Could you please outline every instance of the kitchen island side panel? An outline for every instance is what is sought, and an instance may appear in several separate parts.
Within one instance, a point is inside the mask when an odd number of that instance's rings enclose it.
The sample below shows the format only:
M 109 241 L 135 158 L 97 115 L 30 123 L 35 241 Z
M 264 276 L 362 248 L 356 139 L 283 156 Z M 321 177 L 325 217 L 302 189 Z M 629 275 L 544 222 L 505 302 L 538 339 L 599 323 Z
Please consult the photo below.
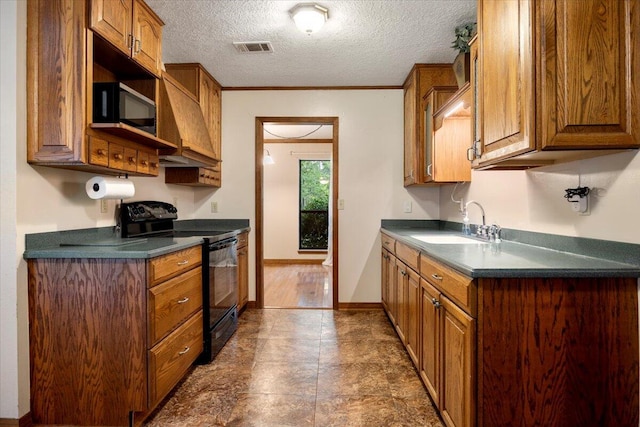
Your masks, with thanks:
M 637 279 L 633 278 L 540 278 L 506 279 L 480 279 L 479 285 L 478 408 L 478 426 L 519 426 L 542 425 L 549 427 L 611 425 L 637 426 L 639 421 L 638 316 Z

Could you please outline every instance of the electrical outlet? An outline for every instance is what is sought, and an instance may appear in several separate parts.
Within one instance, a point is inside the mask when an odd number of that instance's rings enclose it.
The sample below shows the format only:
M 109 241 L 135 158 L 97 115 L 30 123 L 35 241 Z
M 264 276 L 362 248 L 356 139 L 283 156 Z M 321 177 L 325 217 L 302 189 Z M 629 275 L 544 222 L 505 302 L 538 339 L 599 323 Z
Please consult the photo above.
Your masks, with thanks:
M 404 213 L 411 213 L 412 211 L 412 202 L 410 201 L 405 201 L 403 205 L 403 209 Z
M 107 213 L 108 211 L 108 200 L 104 199 L 101 199 L 100 202 L 100 212 L 103 213 Z
M 337 209 L 340 210 L 344 210 L 344 199 L 339 199 L 338 201 L 338 205 Z
M 218 203 L 214 201 L 210 203 L 210 209 L 211 213 L 217 213 L 218 211 Z

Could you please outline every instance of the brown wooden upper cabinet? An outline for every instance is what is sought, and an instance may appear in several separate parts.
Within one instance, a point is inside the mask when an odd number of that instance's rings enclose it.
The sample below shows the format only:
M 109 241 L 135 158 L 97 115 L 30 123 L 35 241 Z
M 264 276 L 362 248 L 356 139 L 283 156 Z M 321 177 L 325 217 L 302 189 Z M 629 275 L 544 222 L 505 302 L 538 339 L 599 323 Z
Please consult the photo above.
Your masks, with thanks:
M 471 180 L 471 169 L 465 153 L 471 139 L 470 132 L 470 114 L 471 94 L 468 83 L 460 89 L 456 86 L 436 86 L 430 89 L 424 97 L 425 134 L 423 140 L 424 145 L 423 184 L 435 184 L 467 181 Z
M 425 178 L 426 168 L 421 166 L 426 164 L 424 158 L 425 118 L 425 94 L 434 86 L 456 85 L 456 80 L 451 64 L 415 64 L 405 81 L 403 86 L 404 92 L 404 186 L 418 185 L 427 182 Z
M 605 154 L 614 149 L 640 148 L 640 115 L 638 104 L 640 97 L 640 55 L 636 52 L 640 41 L 640 3 L 635 0 L 550 0 L 546 1 L 510 0 L 478 0 L 479 49 L 477 74 L 479 137 L 468 152 L 475 168 L 525 168 Z
M 27 162 L 36 165 L 51 166 L 97 173 L 157 176 L 159 171 L 158 148 L 174 149 L 176 145 L 152 134 L 122 123 L 93 123 L 93 86 L 95 82 L 121 82 L 157 103 L 158 97 L 158 78 L 139 62 L 133 61 L 109 40 L 126 41 L 128 29 L 134 28 L 132 37 L 137 37 L 136 28 L 140 29 L 142 44 L 133 44 L 141 52 L 154 45 L 159 68 L 160 39 L 146 43 L 147 33 L 160 34 L 161 23 L 141 0 L 127 1 L 30 0 L 27 5 Z M 148 30 L 146 22 L 155 21 L 156 29 Z M 100 32 L 100 37 L 92 31 L 92 20 Z M 142 54 L 136 53 L 135 59 L 143 58 Z M 131 18 L 136 15 L 137 25 Z
M 91 11 L 90 26 L 93 31 L 98 34 L 122 52 L 129 56 L 154 75 L 159 77 L 161 73 L 162 31 L 163 22 L 142 0 L 91 0 Z
M 205 121 L 209 133 L 216 159 L 221 160 L 221 86 L 201 64 L 197 63 L 184 63 L 182 64 L 165 64 L 167 72 L 173 77 L 198 99 Z

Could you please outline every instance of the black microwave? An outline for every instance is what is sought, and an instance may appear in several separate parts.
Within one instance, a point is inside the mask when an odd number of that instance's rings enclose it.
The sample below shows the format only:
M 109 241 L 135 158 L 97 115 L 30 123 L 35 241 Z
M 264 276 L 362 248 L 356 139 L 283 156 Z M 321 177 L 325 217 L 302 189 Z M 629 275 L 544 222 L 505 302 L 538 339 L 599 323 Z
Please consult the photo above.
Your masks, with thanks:
M 98 82 L 93 84 L 93 123 L 123 123 L 156 136 L 156 111 L 155 102 L 122 83 L 116 82 Z

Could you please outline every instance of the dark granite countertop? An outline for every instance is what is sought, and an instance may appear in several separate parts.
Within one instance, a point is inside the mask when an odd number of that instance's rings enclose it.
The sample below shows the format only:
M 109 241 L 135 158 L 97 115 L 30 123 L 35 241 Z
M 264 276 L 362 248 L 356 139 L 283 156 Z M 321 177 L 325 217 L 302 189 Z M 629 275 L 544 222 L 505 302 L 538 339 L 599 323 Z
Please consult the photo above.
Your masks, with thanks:
M 202 244 L 207 232 L 214 234 L 213 240 L 229 237 L 242 232 L 249 231 L 249 220 L 240 219 L 236 220 L 188 220 L 175 222 L 175 230 L 200 232 L 203 236 L 186 237 L 144 237 L 122 238 L 117 234 L 114 227 L 106 227 L 31 234 L 26 235 L 24 259 L 57 258 L 151 258 L 194 246 Z
M 503 230 L 503 240 L 499 243 L 495 243 L 472 239 L 470 244 L 451 244 L 429 243 L 419 240 L 420 237 L 428 239 L 433 236 L 462 236 L 459 224 L 436 221 L 415 221 L 383 220 L 381 229 L 392 237 L 412 247 L 470 277 L 640 277 L 640 245 L 591 239 L 579 238 L 532 233 L 515 230 Z

